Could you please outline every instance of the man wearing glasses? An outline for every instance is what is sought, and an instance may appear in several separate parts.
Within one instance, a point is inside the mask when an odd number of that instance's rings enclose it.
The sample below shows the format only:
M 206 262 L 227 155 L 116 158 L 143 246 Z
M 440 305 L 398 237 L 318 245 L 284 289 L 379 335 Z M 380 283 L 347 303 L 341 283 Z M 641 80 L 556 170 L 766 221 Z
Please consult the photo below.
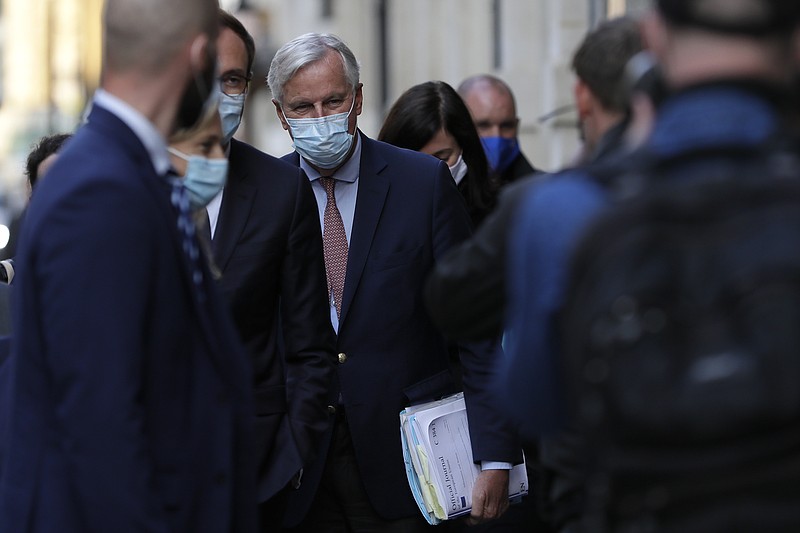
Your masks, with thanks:
M 327 397 L 334 370 L 335 339 L 329 316 L 322 242 L 315 198 L 305 173 L 297 167 L 268 155 L 249 145 L 232 138 L 241 120 L 255 53 L 254 40 L 238 20 L 224 11 L 220 11 L 220 32 L 217 43 L 221 95 L 220 104 L 225 149 L 229 159 L 228 180 L 223 192 L 207 207 L 214 262 L 221 273 L 219 283 L 252 361 L 256 416 L 254 440 L 258 463 L 258 497 L 263 530 L 281 520 L 286 487 L 299 483 L 301 469 L 308 463 L 329 422 Z

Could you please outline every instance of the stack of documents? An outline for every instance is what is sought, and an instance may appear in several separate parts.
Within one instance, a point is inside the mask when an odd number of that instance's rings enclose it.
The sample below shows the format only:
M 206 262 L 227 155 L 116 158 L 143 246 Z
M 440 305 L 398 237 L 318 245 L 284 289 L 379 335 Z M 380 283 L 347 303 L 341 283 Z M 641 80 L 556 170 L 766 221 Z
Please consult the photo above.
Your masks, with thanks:
M 442 521 L 469 514 L 472 507 L 472 490 L 476 479 L 480 473 L 480 468 L 473 460 L 466 410 L 462 392 L 437 401 L 406 408 L 400 413 L 402 446 L 409 485 L 422 514 L 430 524 L 437 524 Z M 509 498 L 513 503 L 528 493 L 528 481 L 524 463 L 514 467 L 509 474 Z

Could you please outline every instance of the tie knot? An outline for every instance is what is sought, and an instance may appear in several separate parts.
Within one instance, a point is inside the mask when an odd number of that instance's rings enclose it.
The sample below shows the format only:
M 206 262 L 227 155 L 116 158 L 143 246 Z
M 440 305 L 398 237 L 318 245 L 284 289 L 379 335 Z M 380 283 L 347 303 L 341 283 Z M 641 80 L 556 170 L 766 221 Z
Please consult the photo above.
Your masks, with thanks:
M 328 196 L 333 196 L 336 180 L 337 179 L 330 177 L 320 177 L 320 181 Z

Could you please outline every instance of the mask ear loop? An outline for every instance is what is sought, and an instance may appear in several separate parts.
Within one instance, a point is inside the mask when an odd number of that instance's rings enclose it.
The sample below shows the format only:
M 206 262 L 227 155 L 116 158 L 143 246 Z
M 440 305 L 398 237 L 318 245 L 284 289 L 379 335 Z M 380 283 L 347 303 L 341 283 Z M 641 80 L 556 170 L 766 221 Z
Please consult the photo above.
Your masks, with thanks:
M 190 158 L 190 156 L 172 147 L 167 147 L 167 151 L 171 154 L 184 160 L 188 162 Z
M 292 139 L 294 139 L 294 137 L 292 131 L 292 127 L 287 118 L 281 102 L 280 104 L 280 111 L 283 118 L 282 123 L 286 125 L 286 130 L 289 134 Z
M 354 108 L 355 101 L 357 96 L 357 91 L 354 87 L 353 94 L 353 99 L 351 103 L 351 107 L 349 111 L 348 112 L 348 118 L 349 118 Z
M 355 131 L 351 134 L 350 135 L 349 128 L 349 120 L 353 110 L 354 110 L 354 106 L 356 98 L 357 93 L 357 89 L 354 88 L 353 93 L 353 98 L 351 103 L 351 107 L 347 114 L 347 119 L 348 121 L 346 130 L 348 135 L 354 136 L 355 135 Z

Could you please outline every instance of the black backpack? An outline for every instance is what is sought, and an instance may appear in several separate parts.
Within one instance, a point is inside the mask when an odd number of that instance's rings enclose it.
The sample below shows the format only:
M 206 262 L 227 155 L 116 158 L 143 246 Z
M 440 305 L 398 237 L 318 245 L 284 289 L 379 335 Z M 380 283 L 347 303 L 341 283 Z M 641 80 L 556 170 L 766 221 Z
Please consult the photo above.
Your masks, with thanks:
M 585 493 L 584 528 L 589 531 L 800 531 L 800 165 L 790 151 L 772 145 L 764 147 L 714 147 L 663 160 L 643 151 L 629 160 L 626 172 L 612 166 L 588 171 L 607 188 L 612 205 L 585 232 L 573 255 L 565 305 L 560 316 L 562 353 L 576 423 L 589 448 L 589 478 Z

